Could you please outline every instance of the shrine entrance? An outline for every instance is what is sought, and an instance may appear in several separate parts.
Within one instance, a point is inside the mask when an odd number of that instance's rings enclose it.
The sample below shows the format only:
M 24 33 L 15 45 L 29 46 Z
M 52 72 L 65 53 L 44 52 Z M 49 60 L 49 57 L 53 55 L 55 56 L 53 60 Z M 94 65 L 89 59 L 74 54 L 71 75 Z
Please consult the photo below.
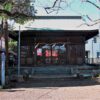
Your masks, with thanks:
M 51 44 L 45 44 L 37 48 L 37 54 L 36 52 L 37 56 L 36 54 L 37 65 L 65 65 L 66 63 L 66 49 L 64 43 L 55 43 Z
M 59 43 L 45 44 L 41 44 L 43 43 L 39 44 L 38 43 L 34 45 L 23 46 L 22 44 L 21 49 L 21 65 L 24 66 L 28 66 L 26 65 L 31 66 L 46 66 L 46 65 L 48 66 L 51 65 L 49 66 L 54 65 L 66 65 L 67 63 L 66 56 L 67 52 L 65 47 L 65 43 Z
M 94 32 L 93 36 L 94 35 L 98 32 L 84 31 L 73 31 L 51 30 L 31 30 L 29 31 L 25 31 L 21 32 L 21 36 L 20 53 L 20 58 L 21 66 L 27 66 L 31 67 L 38 66 L 44 66 L 61 65 L 83 65 L 85 62 L 85 41 L 91 37 L 92 37 L 92 33 Z

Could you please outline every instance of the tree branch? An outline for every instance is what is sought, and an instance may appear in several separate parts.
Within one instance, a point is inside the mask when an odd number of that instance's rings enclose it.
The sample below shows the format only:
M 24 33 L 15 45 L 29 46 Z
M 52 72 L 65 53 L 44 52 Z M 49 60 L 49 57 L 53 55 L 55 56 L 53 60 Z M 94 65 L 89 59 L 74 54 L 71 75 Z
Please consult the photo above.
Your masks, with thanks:
M 59 0 L 55 0 L 52 6 L 50 7 L 46 7 L 44 8 L 47 13 L 48 14 L 52 12 L 57 11 L 57 14 L 60 8 L 61 10 L 60 4 L 61 6 L 61 2 L 65 2 L 67 1 Z M 53 10 L 49 12 L 48 11 L 48 10 Z M 58 2 L 58 6 L 56 6 L 57 4 Z
M 59 0 L 55 0 L 54 4 L 53 4 L 52 8 L 54 8 L 56 4 Z
M 76 27 L 80 27 L 84 25 L 91 26 L 93 26 L 100 23 L 100 19 L 97 20 L 95 20 L 92 24 L 84 23 L 80 24 L 82 25 L 80 25 Z
M 14 18 L 12 17 L 20 16 L 31 17 L 32 19 L 33 16 L 22 13 L 16 12 L 12 13 L 8 11 L 0 9 L 0 13 L 3 14 L 7 15 L 8 16 Z
M 94 3 L 88 0 L 85 1 L 91 4 L 100 10 L 100 7 L 98 6 Z

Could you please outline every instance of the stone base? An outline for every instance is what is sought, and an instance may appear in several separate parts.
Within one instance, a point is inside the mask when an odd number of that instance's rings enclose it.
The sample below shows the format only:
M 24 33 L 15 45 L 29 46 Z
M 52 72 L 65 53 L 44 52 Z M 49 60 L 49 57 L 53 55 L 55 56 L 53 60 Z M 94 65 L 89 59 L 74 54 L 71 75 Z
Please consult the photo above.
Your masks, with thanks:
M 0 86 L 0 90 L 1 89 L 4 87 Z
M 24 82 L 23 76 L 21 75 L 19 76 L 18 77 L 18 82 Z
M 94 80 L 99 83 L 100 83 L 100 77 L 96 78 Z

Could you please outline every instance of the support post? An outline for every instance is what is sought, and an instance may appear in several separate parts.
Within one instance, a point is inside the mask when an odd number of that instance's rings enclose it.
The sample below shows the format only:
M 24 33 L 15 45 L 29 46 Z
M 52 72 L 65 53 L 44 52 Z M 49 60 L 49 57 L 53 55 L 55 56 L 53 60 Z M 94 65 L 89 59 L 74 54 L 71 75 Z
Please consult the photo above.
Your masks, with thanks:
M 68 45 L 69 44 L 65 43 L 66 53 L 65 52 L 66 56 L 66 65 L 69 64 L 69 58 L 68 49 Z
M 19 26 L 18 39 L 18 77 L 20 74 L 20 26 Z
M 52 44 L 50 45 L 51 57 L 51 64 L 53 64 L 53 62 L 52 57 L 53 59 L 52 55 L 52 51 L 53 49 L 52 48 Z
M 2 51 L 1 58 L 1 84 L 3 88 L 5 85 L 5 62 L 6 60 L 5 53 L 6 52 Z
M 92 65 L 94 62 L 93 58 L 94 54 L 93 53 L 94 53 L 93 48 L 93 42 L 95 41 L 92 40 Z
M 37 46 L 35 45 L 35 41 L 34 44 L 34 66 L 38 65 L 37 64 Z M 35 38 L 35 40 L 36 40 L 36 39 Z

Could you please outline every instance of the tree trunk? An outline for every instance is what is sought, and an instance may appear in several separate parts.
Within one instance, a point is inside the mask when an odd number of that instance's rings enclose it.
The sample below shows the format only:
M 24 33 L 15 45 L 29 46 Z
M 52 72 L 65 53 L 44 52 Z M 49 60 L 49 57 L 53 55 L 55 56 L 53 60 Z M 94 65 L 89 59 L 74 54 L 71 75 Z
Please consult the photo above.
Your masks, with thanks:
M 3 19 L 3 24 L 2 22 L 3 26 L 3 34 L 5 42 L 5 46 L 4 50 L 5 48 L 6 59 L 6 63 L 5 66 L 6 64 L 5 68 L 6 67 L 5 71 L 6 69 L 6 74 L 8 74 L 8 69 L 9 59 L 8 46 L 8 24 L 6 19 Z

